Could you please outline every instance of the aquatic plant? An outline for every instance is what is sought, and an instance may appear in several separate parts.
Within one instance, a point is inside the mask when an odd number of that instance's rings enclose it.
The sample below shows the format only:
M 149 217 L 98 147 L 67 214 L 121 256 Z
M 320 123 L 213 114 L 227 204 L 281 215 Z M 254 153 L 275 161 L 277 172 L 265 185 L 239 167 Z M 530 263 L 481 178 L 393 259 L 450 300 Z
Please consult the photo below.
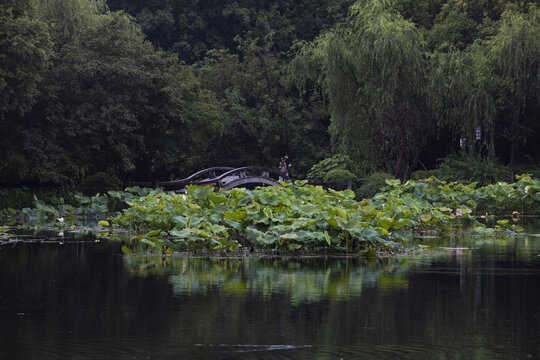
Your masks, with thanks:
M 479 188 L 474 184 L 447 183 L 433 178 L 418 182 L 412 181 L 402 184 L 397 180 L 387 180 L 387 190 L 361 202 L 354 201 L 354 192 L 329 190 L 299 182 L 278 187 L 261 187 L 254 190 L 240 189 L 215 192 L 212 188 L 191 186 L 187 188 L 187 193 L 182 195 L 170 194 L 155 190 L 144 196 L 133 198 L 130 207 L 112 221 L 120 226 L 146 232 L 137 239 L 153 247 L 175 251 L 190 251 L 198 249 L 235 250 L 243 246 L 291 252 L 305 250 L 310 252 L 323 251 L 393 251 L 408 241 L 417 233 L 428 230 L 442 232 L 462 230 L 464 224 L 482 234 L 490 234 L 497 230 L 520 231 L 511 223 L 501 219 L 492 230 L 477 221 L 473 213 L 480 211 L 489 211 L 493 213 L 521 210 L 537 212 L 540 201 L 540 182 L 524 174 L 513 184 L 501 183 Z
M 419 181 L 409 181 L 403 184 L 398 180 L 387 180 L 385 189 L 371 198 L 356 201 L 354 192 L 350 190 L 340 191 L 309 185 L 304 181 L 273 187 L 260 187 L 253 190 L 238 188 L 228 191 L 216 191 L 210 187 L 188 186 L 185 194 L 166 193 L 158 189 L 129 188 L 124 191 L 110 191 L 106 194 L 89 197 L 80 195 L 78 207 L 67 205 L 51 206 L 36 199 L 35 208 L 24 208 L 19 214 L 24 222 L 37 222 L 57 227 L 77 226 L 81 218 L 91 219 L 97 227 L 115 226 L 132 230 L 133 240 L 137 243 L 163 252 L 180 251 L 231 251 L 242 249 L 293 253 L 338 252 L 342 253 L 361 252 L 365 255 L 396 251 L 413 237 L 426 232 L 451 233 L 469 230 L 485 236 L 501 231 L 521 232 L 520 228 L 508 219 L 500 219 L 488 227 L 477 220 L 477 215 L 510 214 L 517 216 L 524 213 L 540 214 L 540 182 L 529 175 L 521 175 L 513 184 L 499 183 L 477 188 L 477 184 L 448 183 L 433 177 Z

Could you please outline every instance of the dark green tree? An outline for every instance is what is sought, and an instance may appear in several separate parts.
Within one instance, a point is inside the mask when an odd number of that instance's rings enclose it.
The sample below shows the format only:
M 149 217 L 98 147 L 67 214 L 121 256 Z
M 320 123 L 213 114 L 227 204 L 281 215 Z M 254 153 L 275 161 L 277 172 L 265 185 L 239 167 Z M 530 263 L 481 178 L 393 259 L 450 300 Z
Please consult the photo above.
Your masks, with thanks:
M 540 114 L 540 10 L 533 7 L 526 13 L 510 11 L 503 14 L 498 32 L 486 43 L 487 49 L 487 57 L 492 70 L 496 86 L 493 90 L 498 107 L 498 124 L 501 134 L 509 142 L 508 158 L 510 163 L 512 180 L 515 174 L 516 153 L 527 143 L 532 143 L 538 145 L 538 132 L 540 128 L 538 114 Z M 531 148 L 538 151 L 539 146 Z M 490 72 L 483 76 L 490 76 Z M 538 152 L 530 155 L 536 156 Z
M 255 165 L 277 166 L 281 155 L 286 153 L 293 158 L 293 176 L 304 175 L 314 162 L 325 156 L 328 150 L 328 137 L 327 133 L 328 119 L 321 100 L 316 93 L 303 94 L 311 101 L 307 103 L 294 84 L 289 67 L 271 53 L 272 45 L 271 40 L 267 39 L 262 42 L 266 46 L 260 46 L 257 38 L 238 39 L 240 55 L 231 54 L 225 51 L 211 52 L 209 57 L 196 66 L 204 88 L 211 90 L 214 94 L 220 109 L 220 118 L 224 129 L 222 135 L 213 142 L 208 165 L 227 164 L 236 166 Z
M 25 163 L 24 159 L 21 155 L 19 130 L 20 126 L 19 119 L 32 108 L 40 94 L 39 84 L 50 63 L 52 48 L 47 25 L 33 16 L 34 10 L 32 1 L 5 1 L 0 2 L 0 177 L 5 185 L 21 181 L 24 176 L 22 170 Z
M 438 128 L 449 128 L 454 135 L 455 149 L 461 149 L 469 154 L 478 153 L 492 158 L 495 154 L 495 119 L 497 110 L 495 100 L 490 91 L 492 84 L 492 77 L 489 73 L 490 69 L 484 47 L 478 44 L 462 51 L 455 49 L 447 51 L 435 51 L 431 58 L 429 99 L 438 116 Z M 479 130 L 480 139 L 477 139 L 477 130 Z
M 192 156 L 204 152 L 208 140 L 219 131 L 215 110 L 209 102 L 209 95 L 198 87 L 198 83 L 189 70 L 179 64 L 176 57 L 155 51 L 129 16 L 120 12 L 110 12 L 97 8 L 94 13 L 88 13 L 91 19 L 68 36 L 57 37 L 61 42 L 52 67 L 41 84 L 44 91 L 39 103 L 26 118 L 24 134 L 24 149 L 31 166 L 29 170 L 38 181 L 59 184 L 76 184 L 85 178 L 99 172 L 104 172 L 124 179 L 137 173 L 149 177 L 161 173 L 181 174 L 191 171 Z
M 390 7 L 388 1 L 360 1 L 352 6 L 348 25 L 337 26 L 304 47 L 295 61 L 297 70 L 317 80 L 327 97 L 331 118 L 330 129 L 333 151 L 350 156 L 360 172 L 371 171 L 385 167 L 385 157 L 383 149 L 376 140 L 376 134 L 394 131 L 394 127 L 385 127 L 381 118 L 383 114 L 397 107 L 407 107 L 413 114 L 423 111 L 425 107 L 424 97 L 426 64 L 424 55 L 422 38 L 413 23 L 405 20 Z M 399 145 L 388 143 L 385 147 Z
M 108 0 L 110 7 L 115 10 L 125 10 L 136 18 L 144 32 L 155 46 L 178 54 L 180 59 L 192 64 L 203 59 L 207 51 L 228 49 L 231 53 L 237 53 L 235 37 L 244 37 L 249 31 L 261 40 L 267 36 L 271 36 L 275 54 L 286 50 L 297 40 L 312 40 L 324 28 L 329 27 L 343 19 L 352 0 L 281 0 L 272 2 L 255 0 L 238 1 L 234 0 L 203 0 L 181 1 L 159 0 Z

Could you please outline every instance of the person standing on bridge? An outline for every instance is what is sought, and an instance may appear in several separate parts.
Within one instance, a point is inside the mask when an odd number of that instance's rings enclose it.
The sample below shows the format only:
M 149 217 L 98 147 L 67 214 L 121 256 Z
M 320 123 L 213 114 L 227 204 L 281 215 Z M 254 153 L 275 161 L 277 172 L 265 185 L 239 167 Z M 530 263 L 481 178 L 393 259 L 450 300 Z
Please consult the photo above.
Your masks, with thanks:
M 283 175 L 279 176 L 279 181 L 284 181 L 286 175 L 288 178 L 288 165 L 285 156 L 288 156 L 286 155 L 283 157 L 281 157 L 279 165 L 279 170 L 282 174 Z
M 286 173 L 287 177 L 291 176 L 289 174 L 289 169 L 291 166 L 291 161 L 287 153 L 286 155 L 285 153 L 284 157 L 286 165 Z

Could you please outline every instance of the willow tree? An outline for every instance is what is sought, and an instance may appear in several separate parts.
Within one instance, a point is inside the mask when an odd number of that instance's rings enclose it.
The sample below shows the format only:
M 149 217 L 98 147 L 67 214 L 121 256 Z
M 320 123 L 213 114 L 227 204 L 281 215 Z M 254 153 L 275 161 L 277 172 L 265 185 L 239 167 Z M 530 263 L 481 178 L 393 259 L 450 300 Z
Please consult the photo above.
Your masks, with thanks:
M 79 32 L 83 32 L 88 28 L 96 24 L 100 19 L 97 15 L 106 13 L 108 9 L 106 0 L 40 0 L 35 2 L 38 17 L 43 21 L 49 24 L 52 39 L 56 47 L 60 47 L 70 41 L 75 34 Z
M 495 94 L 499 109 L 500 127 L 503 135 L 509 143 L 509 156 L 512 178 L 514 175 L 514 167 L 516 150 L 527 141 L 537 142 L 539 134 L 534 131 L 540 131 L 538 118 L 540 111 L 540 10 L 532 7 L 528 13 L 510 12 L 503 14 L 499 30 L 487 43 L 489 58 L 496 82 Z
M 455 49 L 450 49 L 446 52 L 438 51 L 432 55 L 431 68 L 429 72 L 430 82 L 429 86 L 430 92 L 429 100 L 433 109 L 437 112 L 438 126 L 451 129 L 455 138 L 459 139 L 460 147 L 466 154 L 481 153 L 488 156 L 495 156 L 495 125 L 496 107 L 495 100 L 492 96 L 490 90 L 493 84 L 493 78 L 489 73 L 490 69 L 484 47 L 475 45 L 461 52 Z
M 405 20 L 397 13 L 391 9 L 389 1 L 377 0 L 373 1 L 358 1 L 351 8 L 347 24 L 338 25 L 312 42 L 305 45 L 295 61 L 298 71 L 316 80 L 326 95 L 331 116 L 330 132 L 334 151 L 348 155 L 356 163 L 358 171 L 371 171 L 387 167 L 385 154 L 388 148 L 397 148 L 399 144 L 382 144 L 377 141 L 377 134 L 393 131 L 393 127 L 384 127 L 383 116 L 397 108 L 407 107 L 411 114 L 420 113 L 424 109 L 425 62 L 422 36 L 412 22 Z

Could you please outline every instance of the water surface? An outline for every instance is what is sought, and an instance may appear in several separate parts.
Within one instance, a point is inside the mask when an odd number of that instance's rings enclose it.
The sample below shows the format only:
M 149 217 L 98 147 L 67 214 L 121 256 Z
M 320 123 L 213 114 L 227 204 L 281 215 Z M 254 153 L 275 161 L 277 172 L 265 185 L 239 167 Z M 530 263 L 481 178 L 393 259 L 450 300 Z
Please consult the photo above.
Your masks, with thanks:
M 264 259 L 248 257 L 240 259 L 205 259 L 126 255 L 121 241 L 96 241 L 95 236 L 79 235 L 55 241 L 23 241 L 0 244 L 0 359 L 390 359 L 538 359 L 540 352 L 540 236 L 493 238 L 424 239 L 425 244 L 438 248 L 442 242 L 449 249 L 407 257 L 363 260 L 320 258 L 296 259 Z

